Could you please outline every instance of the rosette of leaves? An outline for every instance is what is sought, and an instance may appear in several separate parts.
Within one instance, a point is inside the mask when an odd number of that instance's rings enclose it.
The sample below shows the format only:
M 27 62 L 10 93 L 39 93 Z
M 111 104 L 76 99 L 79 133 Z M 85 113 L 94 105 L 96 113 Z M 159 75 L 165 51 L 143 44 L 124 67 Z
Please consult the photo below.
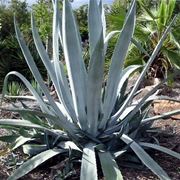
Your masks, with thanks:
M 3 97 L 5 96 L 8 78 L 12 75 L 18 76 L 34 96 L 30 97 L 19 97 L 19 99 L 26 98 L 36 101 L 42 111 L 29 109 L 25 104 L 20 108 L 12 108 L 8 110 L 19 112 L 22 118 L 16 119 L 1 119 L 0 126 L 13 129 L 18 137 L 12 149 L 25 143 L 24 148 L 25 152 L 34 156 L 21 165 L 8 179 L 18 179 L 47 160 L 59 154 L 73 155 L 77 151 L 81 160 L 81 167 L 80 180 L 94 180 L 98 179 L 98 173 L 97 169 L 100 165 L 105 179 L 123 179 L 121 172 L 116 162 L 116 158 L 121 159 L 122 156 L 137 160 L 146 166 L 161 179 L 170 179 L 166 172 L 151 157 L 144 149 L 150 148 L 158 150 L 180 159 L 180 154 L 154 143 L 151 143 L 147 135 L 153 121 L 176 114 L 180 113 L 180 110 L 169 112 L 159 116 L 150 117 L 149 112 L 149 108 L 153 101 L 157 99 L 170 99 L 167 97 L 161 96 L 157 96 L 157 91 L 163 82 L 156 86 L 141 99 L 134 101 L 134 99 L 139 92 L 138 87 L 159 51 L 175 19 L 174 18 L 165 31 L 150 57 L 147 63 L 144 67 L 134 65 L 124 68 L 123 65 L 133 34 L 135 25 L 136 1 L 133 0 L 126 16 L 122 30 L 112 55 L 111 63 L 108 75 L 107 83 L 104 83 L 104 61 L 106 54 L 107 47 L 111 34 L 106 34 L 106 26 L 103 8 L 102 1 L 90 0 L 88 8 L 88 20 L 90 51 L 90 58 L 88 68 L 86 70 L 82 55 L 81 41 L 76 21 L 74 17 L 70 2 L 68 0 L 64 0 L 62 14 L 58 8 L 58 0 L 53 1 L 54 14 L 53 17 L 53 64 L 50 60 L 41 41 L 32 15 L 32 30 L 35 44 L 38 52 L 50 76 L 56 90 L 58 101 L 54 100 L 44 82 L 19 29 L 15 20 L 15 27 L 17 38 L 28 65 L 32 72 L 44 95 L 38 94 L 27 79 L 18 72 L 10 72 L 6 77 L 4 82 Z M 129 76 L 141 67 L 141 74 L 131 89 L 127 92 L 127 83 Z M 68 79 L 64 72 L 63 63 L 60 61 L 59 52 L 60 47 L 63 51 L 67 69 Z
M 23 89 L 22 85 L 17 82 L 14 81 L 8 84 L 8 92 L 10 96 L 18 96 L 22 94 L 23 90 Z

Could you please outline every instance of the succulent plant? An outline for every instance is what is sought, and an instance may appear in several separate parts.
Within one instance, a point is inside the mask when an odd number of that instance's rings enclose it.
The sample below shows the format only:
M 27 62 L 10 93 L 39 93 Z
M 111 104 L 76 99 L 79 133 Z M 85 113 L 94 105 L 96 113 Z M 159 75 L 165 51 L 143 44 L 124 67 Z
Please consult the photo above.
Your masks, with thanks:
M 8 89 L 9 95 L 14 96 L 18 96 L 22 94 L 23 90 L 23 89 L 22 85 L 17 82 L 14 81 L 8 84 Z
M 159 51 L 174 21 L 168 26 L 145 66 L 144 67 L 136 65 L 130 66 L 124 69 L 123 64 L 134 32 L 136 12 L 136 1 L 133 0 L 126 17 L 119 37 L 112 56 L 107 82 L 104 84 L 104 63 L 108 42 L 113 32 L 106 34 L 106 25 L 102 0 L 89 0 L 88 19 L 90 54 L 89 66 L 86 70 L 82 55 L 81 39 L 77 25 L 69 0 L 64 0 L 62 14 L 58 8 L 58 0 L 53 0 L 54 13 L 53 20 L 53 62 L 51 62 L 41 41 L 32 15 L 32 30 L 35 44 L 38 52 L 47 70 L 56 90 L 58 101 L 56 101 L 52 98 L 48 89 L 44 82 L 19 29 L 15 19 L 15 27 L 17 38 L 28 65 L 44 95 L 38 94 L 24 76 L 17 72 L 10 72 L 6 77 L 4 82 L 3 97 L 5 96 L 8 78 L 12 75 L 19 77 L 32 94 L 32 97 L 15 97 L 20 99 L 27 98 L 34 100 L 39 104 L 41 111 L 33 110 L 24 105 L 22 108 L 12 108 L 6 110 L 19 112 L 22 118 L 14 120 L 10 119 L 0 120 L 0 126 L 4 127 L 8 126 L 19 132 L 19 136 L 16 141 L 14 149 L 25 143 L 24 148 L 25 152 L 34 156 L 27 161 L 16 170 L 9 178 L 9 180 L 18 179 L 29 172 L 48 159 L 59 154 L 78 151 L 81 159 L 81 169 L 80 180 L 94 180 L 98 179 L 98 175 L 97 170 L 98 166 L 97 155 L 100 162 L 103 174 L 106 179 L 123 179 L 121 172 L 115 160 L 124 156 L 128 156 L 129 152 L 134 153 L 142 163 L 146 166 L 161 179 L 170 179 L 166 172 L 156 163 L 144 149 L 149 148 L 155 149 L 166 153 L 180 159 L 180 154 L 161 146 L 157 144 L 150 143 L 149 139 L 144 136 L 151 127 L 152 123 L 158 119 L 180 113 L 180 110 L 169 112 L 159 116 L 155 116 L 151 117 L 148 113 L 153 100 L 162 99 L 171 99 L 164 96 L 157 96 L 157 91 L 164 81 L 156 86 L 143 97 L 137 101 L 133 100 L 139 92 L 138 87 L 139 85 Z M 127 83 L 130 75 L 141 68 L 142 72 L 132 88 L 128 92 Z M 66 65 L 68 77 L 66 75 L 59 54 L 60 49 L 64 52 L 64 57 Z M 32 145 L 31 142 L 35 142 L 37 137 L 44 143 L 42 144 Z

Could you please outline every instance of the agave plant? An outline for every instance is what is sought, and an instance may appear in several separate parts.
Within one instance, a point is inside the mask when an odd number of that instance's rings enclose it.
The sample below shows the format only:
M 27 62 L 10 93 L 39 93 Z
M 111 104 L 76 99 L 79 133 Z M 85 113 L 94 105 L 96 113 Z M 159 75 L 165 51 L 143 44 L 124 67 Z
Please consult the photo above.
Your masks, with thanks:
M 107 82 L 108 83 L 104 83 L 104 63 L 108 42 L 112 34 L 106 34 L 106 26 L 102 1 L 90 0 L 88 8 L 88 20 L 90 51 L 90 57 L 88 69 L 86 69 L 83 61 L 80 35 L 70 2 L 68 0 L 64 0 L 62 14 L 58 8 L 58 0 L 53 0 L 54 13 L 53 20 L 53 64 L 50 60 L 41 41 L 32 15 L 31 23 L 34 40 L 38 52 L 47 70 L 57 92 L 58 101 L 54 100 L 44 82 L 19 29 L 15 19 L 15 25 L 16 35 L 19 43 L 28 65 L 35 79 L 39 85 L 44 95 L 38 94 L 24 76 L 17 72 L 10 72 L 6 77 L 4 82 L 3 97 L 5 96 L 8 78 L 12 75 L 18 76 L 34 96 L 30 97 L 15 97 L 20 99 L 27 98 L 34 100 L 39 104 L 41 111 L 29 109 L 25 104 L 20 108 L 12 108 L 7 110 L 19 112 L 22 118 L 14 120 L 12 119 L 2 119 L 0 122 L 1 127 L 7 127 L 19 132 L 16 145 L 13 149 L 25 143 L 24 148 L 27 153 L 35 155 L 18 168 L 8 179 L 11 180 L 18 179 L 29 172 L 48 159 L 59 154 L 68 154 L 68 152 L 79 152 L 81 159 L 81 169 L 80 180 L 94 180 L 98 179 L 97 167 L 101 166 L 105 179 L 123 179 L 121 172 L 115 160 L 127 155 L 130 151 L 135 153 L 139 160 L 161 179 L 170 179 L 166 172 L 156 163 L 144 149 L 150 148 L 158 150 L 180 159 L 180 154 L 151 142 L 143 135 L 148 133 L 146 130 L 151 128 L 152 122 L 158 119 L 180 113 L 180 110 L 169 112 L 162 115 L 150 117 L 148 113 L 153 100 L 160 99 L 172 99 L 162 96 L 157 96 L 157 91 L 163 82 L 156 86 L 141 99 L 134 101 L 134 99 L 139 92 L 138 87 L 143 78 L 159 51 L 175 19 L 168 26 L 143 69 L 138 79 L 130 90 L 131 91 L 127 91 L 127 82 L 131 74 L 143 67 L 135 65 L 123 69 L 123 65 L 133 34 L 135 25 L 136 5 L 136 1 L 133 0 L 125 19 L 123 27 L 112 56 Z M 64 53 L 64 58 L 66 63 L 68 78 L 64 72 L 63 64 L 60 60 L 59 53 L 60 48 Z M 29 144 L 35 141 L 38 133 L 38 138 L 44 139 L 44 146 Z M 33 148 L 38 151 L 34 153 Z
M 14 81 L 8 84 L 8 89 L 9 95 L 14 96 L 18 96 L 22 94 L 23 90 L 23 89 L 22 85 L 17 82 Z

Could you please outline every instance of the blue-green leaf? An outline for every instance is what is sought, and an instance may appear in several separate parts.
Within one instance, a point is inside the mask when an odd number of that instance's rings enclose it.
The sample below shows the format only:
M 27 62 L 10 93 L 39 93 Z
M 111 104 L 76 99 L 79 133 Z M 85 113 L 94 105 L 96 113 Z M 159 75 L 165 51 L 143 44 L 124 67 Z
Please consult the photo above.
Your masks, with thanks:
M 64 106 L 64 107 L 72 119 L 76 122 L 77 122 L 75 111 L 73 105 L 72 95 L 71 95 L 67 79 L 65 74 L 64 71 L 63 65 L 61 61 L 59 61 L 59 41 L 58 34 L 59 24 L 58 17 L 59 15 L 58 2 L 59 1 L 55 0 L 54 8 L 53 21 L 53 53 L 54 69 L 57 81 L 57 83 L 54 83 L 58 86 L 56 88 L 59 93 L 59 97 L 61 101 L 61 102 Z
M 146 118 L 141 122 L 143 123 L 147 123 L 151 121 L 154 121 L 159 119 L 168 118 L 172 116 L 180 114 L 180 110 L 176 110 L 172 111 L 169 112 L 165 113 L 164 113 L 160 115 L 155 116 L 147 118 Z
M 82 50 L 81 45 L 79 41 L 79 34 L 76 25 L 75 17 L 74 17 L 72 9 L 70 2 L 67 0 L 63 2 L 63 10 L 62 25 L 63 31 L 62 29 L 63 35 L 63 47 L 65 58 L 68 73 L 70 84 L 73 99 L 74 107 L 76 114 L 77 117 L 80 123 L 82 129 L 87 129 L 86 116 L 85 107 L 86 109 L 86 98 L 85 100 L 86 94 L 86 76 L 87 76 L 82 56 Z
M 112 156 L 109 152 L 98 152 L 99 157 L 100 159 L 101 165 L 105 179 L 106 180 L 123 180 L 123 177 L 118 166 L 116 162 Z
M 83 150 L 82 162 L 81 167 L 81 172 L 80 179 L 83 180 L 98 180 L 97 171 L 97 166 L 96 161 L 95 152 L 94 148 L 95 144 L 90 143 L 88 144 L 87 144 Z
M 24 153 L 29 155 L 32 156 L 33 156 L 42 152 L 46 150 L 47 150 L 47 145 L 45 144 L 41 145 L 43 144 L 26 144 L 22 146 L 23 150 Z
M 109 107 L 115 106 L 114 105 L 115 97 L 112 98 L 112 96 L 116 96 L 116 93 L 118 86 L 120 78 L 119 77 L 121 74 L 123 67 L 124 60 L 126 56 L 128 50 L 129 44 L 130 46 L 132 36 L 134 31 L 135 23 L 135 13 L 136 11 L 135 0 L 133 0 L 129 12 L 127 15 L 124 26 L 123 27 L 115 48 L 112 58 L 112 61 L 110 67 L 109 74 L 107 82 L 107 89 L 105 93 L 104 109 L 103 110 L 105 113 L 108 109 L 109 112 Z M 108 118 L 108 116 L 104 116 L 101 124 L 101 128 L 105 128 L 104 127 Z M 106 113 L 109 114 L 111 113 Z
M 99 115 L 101 112 L 101 92 L 103 80 L 104 66 L 104 50 L 103 33 L 101 33 L 101 38 L 100 36 L 99 41 L 96 46 L 91 57 L 91 59 L 88 74 L 87 95 L 88 93 L 87 100 L 87 116 L 89 124 L 89 130 L 91 134 L 95 136 L 97 132 L 98 120 Z
M 151 158 L 144 150 L 139 144 L 134 141 L 129 137 L 127 135 L 123 134 L 121 137 L 121 140 L 125 142 L 127 144 L 129 144 L 131 148 L 143 163 L 154 173 L 161 179 L 164 180 L 170 180 L 170 179 L 166 172 Z
M 167 148 L 157 145 L 158 144 L 146 143 L 140 142 L 139 144 L 142 146 L 150 148 L 155 149 L 159 151 L 163 152 L 172 156 L 180 160 L 180 154 Z
M 144 77 L 150 66 L 154 60 L 159 51 L 160 50 L 163 43 L 166 38 L 166 37 L 170 30 L 176 18 L 176 16 L 169 25 L 164 33 L 161 38 L 153 52 L 144 68 L 139 77 L 135 83 L 135 84 L 128 97 L 125 101 L 124 103 L 119 110 L 115 115 L 114 118 L 115 119 L 117 120 L 126 107 L 127 107 L 132 100 L 140 84 Z
M 8 179 L 9 180 L 16 180 L 20 178 L 21 177 L 22 177 L 31 171 L 44 162 L 49 159 L 63 152 L 62 150 L 51 149 L 46 151 L 45 151 L 35 156 L 21 165 Z
M 73 132 L 76 128 L 74 124 L 73 124 L 69 121 L 66 118 L 60 110 L 54 100 L 51 96 L 47 87 L 44 82 L 38 69 L 28 48 L 22 35 L 18 27 L 15 18 L 14 20 L 15 30 L 18 41 L 27 63 L 30 69 L 33 74 L 34 77 L 40 86 L 51 106 L 57 115 L 60 117 L 61 121 L 63 121 L 62 127 L 68 131 L 68 132 L 73 134 L 74 136 L 74 132 Z
M 90 56 L 92 55 L 100 36 L 101 36 L 102 30 L 102 21 L 99 7 L 98 6 L 98 1 L 96 0 L 91 0 L 89 1 L 88 18 L 88 23 L 89 35 L 90 51 Z

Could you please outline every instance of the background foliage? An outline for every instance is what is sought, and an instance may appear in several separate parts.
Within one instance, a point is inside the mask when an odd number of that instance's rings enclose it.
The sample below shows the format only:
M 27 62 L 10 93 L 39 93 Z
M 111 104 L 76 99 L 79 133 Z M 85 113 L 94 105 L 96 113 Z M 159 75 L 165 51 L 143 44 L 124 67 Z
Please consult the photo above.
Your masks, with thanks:
M 11 0 L 7 7 L 7 5 L 2 3 L 0 6 L 0 25 L 1 23 L 0 30 L 0 91 L 2 88 L 2 86 L 4 78 L 7 73 L 11 71 L 18 71 L 25 75 L 29 80 L 32 79 L 32 75 L 26 63 L 23 55 L 19 47 L 15 34 L 13 19 L 15 15 L 19 24 L 20 24 L 20 28 L 24 35 L 27 43 L 29 47 L 32 51 L 32 54 L 38 66 L 41 70 L 41 72 L 44 78 L 46 78 L 46 72 L 35 49 L 35 47 L 32 41 L 32 35 L 30 29 L 30 14 L 26 1 L 23 2 L 19 0 Z M 12 81 L 17 80 L 17 79 L 13 77 L 9 80 Z
M 137 4 L 137 23 L 134 35 L 134 37 L 138 42 L 147 52 L 147 54 L 141 51 L 134 45 L 130 46 L 130 50 L 125 63 L 125 67 L 134 64 L 142 64 L 147 61 L 148 57 L 148 53 L 150 55 L 157 44 L 162 34 L 170 21 L 175 15 L 179 13 L 180 1 L 173 0 L 169 1 L 163 0 L 156 1 L 148 0 L 139 0 Z M 180 68 L 180 60 L 179 62 L 180 54 L 180 33 L 179 29 L 180 25 L 180 17 L 178 14 L 177 20 L 173 27 L 172 31 L 165 42 L 164 42 L 160 52 L 156 59 L 152 65 L 149 75 L 153 77 L 163 78 Z M 107 16 L 109 30 L 117 30 L 122 28 L 122 24 L 124 20 L 124 16 L 131 1 L 127 0 L 115 0 Z M 114 45 L 113 41 L 110 47 Z

